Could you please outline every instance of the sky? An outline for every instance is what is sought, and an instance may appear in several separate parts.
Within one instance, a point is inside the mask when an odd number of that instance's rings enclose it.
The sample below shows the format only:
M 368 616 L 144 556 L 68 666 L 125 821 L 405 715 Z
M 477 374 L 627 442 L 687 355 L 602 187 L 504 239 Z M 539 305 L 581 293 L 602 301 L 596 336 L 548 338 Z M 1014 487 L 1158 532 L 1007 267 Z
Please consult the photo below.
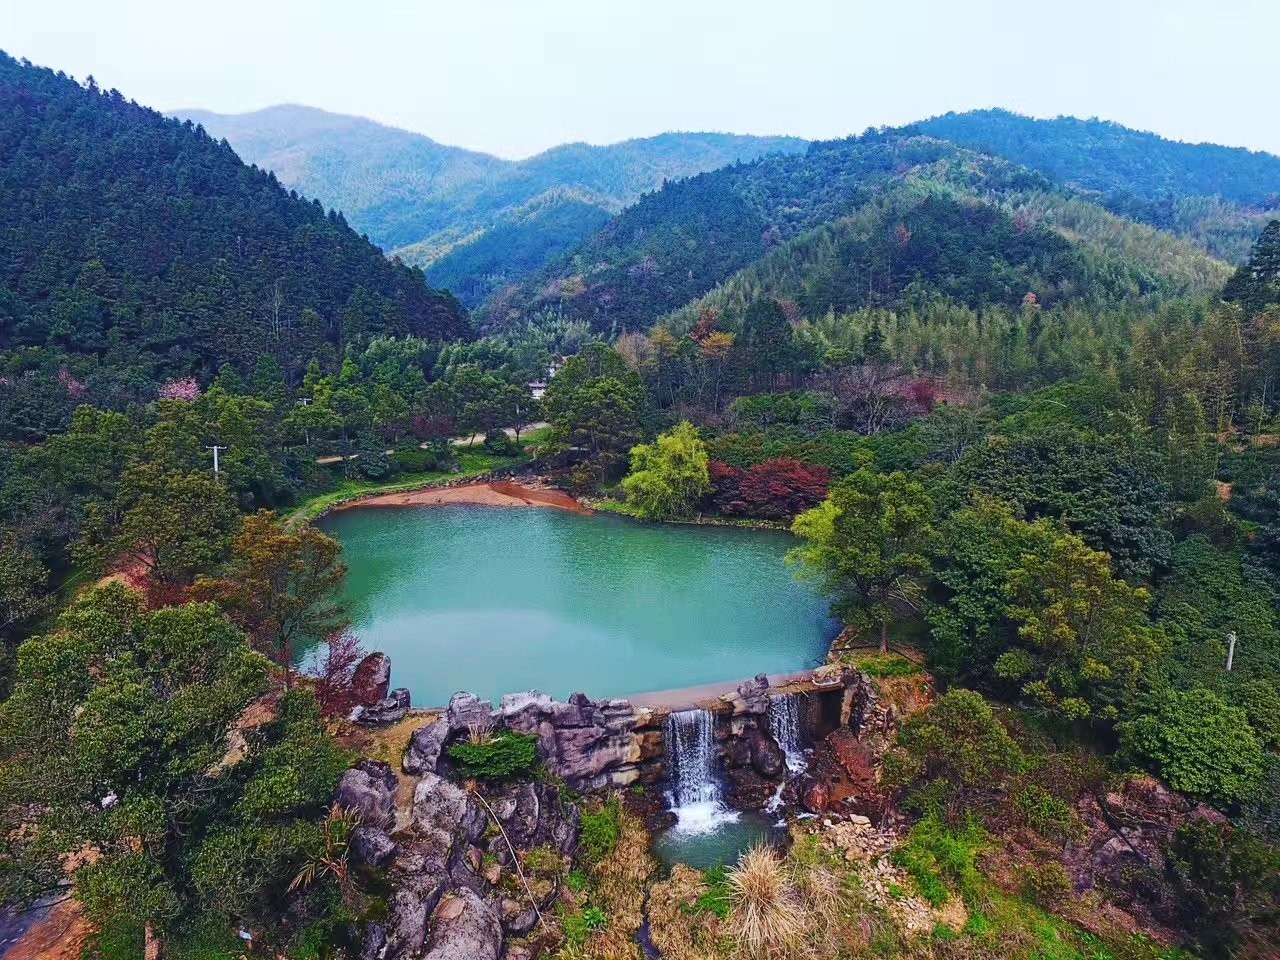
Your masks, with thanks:
M 1208 141 L 1280 153 L 1280 112 L 1275 101 L 1275 38 L 1280 35 L 1280 2 L 1273 0 L 674 0 L 119 0 L 0 0 L 0 50 L 98 83 L 160 110 L 199 108 L 236 113 L 285 102 L 362 115 L 442 141 L 517 159 L 569 140 L 604 143 L 671 130 L 705 130 L 831 138 L 947 112 L 998 106 L 1037 116 L 1097 116 L 1186 141 Z

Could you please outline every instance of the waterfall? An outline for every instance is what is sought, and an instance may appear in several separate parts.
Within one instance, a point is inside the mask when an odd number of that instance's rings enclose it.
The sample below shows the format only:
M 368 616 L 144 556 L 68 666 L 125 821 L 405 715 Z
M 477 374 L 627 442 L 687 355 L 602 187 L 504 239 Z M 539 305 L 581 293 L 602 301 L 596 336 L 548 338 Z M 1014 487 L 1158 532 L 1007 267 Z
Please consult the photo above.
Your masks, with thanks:
M 807 758 L 802 739 L 800 722 L 799 699 L 795 694 L 784 694 L 770 697 L 768 713 L 769 730 L 785 754 L 787 771 L 793 775 L 804 771 L 807 766 Z
M 716 753 L 713 731 L 713 717 L 709 711 L 695 709 L 671 713 L 666 722 L 665 737 L 666 761 L 669 787 L 668 800 L 677 817 L 676 831 L 702 834 L 715 830 L 720 824 L 737 820 L 738 814 L 726 809 L 721 799 L 720 785 L 714 767 Z

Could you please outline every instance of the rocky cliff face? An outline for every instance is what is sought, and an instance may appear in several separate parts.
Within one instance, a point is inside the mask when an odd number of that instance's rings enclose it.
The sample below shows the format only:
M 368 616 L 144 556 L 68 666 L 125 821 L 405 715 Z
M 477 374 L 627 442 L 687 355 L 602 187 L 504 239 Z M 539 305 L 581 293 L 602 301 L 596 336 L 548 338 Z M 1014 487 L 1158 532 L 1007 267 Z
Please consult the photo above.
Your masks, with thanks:
M 371 924 L 364 931 L 363 960 L 391 960 L 419 955 L 430 960 L 498 960 L 506 936 L 527 933 L 536 923 L 540 912 L 550 908 L 557 891 L 523 886 L 515 877 L 518 854 L 536 848 L 551 849 L 570 856 L 578 846 L 580 823 L 578 807 L 564 800 L 551 784 L 527 782 L 506 785 L 488 798 L 467 791 L 436 773 L 425 773 L 415 787 L 407 825 L 390 834 L 398 777 L 386 763 L 364 759 L 343 776 L 335 802 L 362 817 L 351 839 L 350 856 L 355 867 L 384 870 L 393 891 L 385 921 Z

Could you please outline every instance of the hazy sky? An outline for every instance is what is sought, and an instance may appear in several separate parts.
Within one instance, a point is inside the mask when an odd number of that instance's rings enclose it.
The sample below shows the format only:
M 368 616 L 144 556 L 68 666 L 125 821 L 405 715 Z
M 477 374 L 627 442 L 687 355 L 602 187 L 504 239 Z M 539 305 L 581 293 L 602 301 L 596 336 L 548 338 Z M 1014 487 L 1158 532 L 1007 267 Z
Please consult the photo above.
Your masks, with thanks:
M 998 105 L 1039 116 L 1096 115 L 1180 139 L 1212 141 L 1280 152 L 1280 108 L 1275 100 L 1280 7 L 1274 0 L 581 0 L 0 0 L 0 49 L 119 90 L 156 108 L 202 107 L 232 113 L 290 101 L 369 117 L 427 134 L 438 140 L 518 158 L 567 140 L 606 142 L 674 129 L 793 134 L 823 139 L 954 110 Z

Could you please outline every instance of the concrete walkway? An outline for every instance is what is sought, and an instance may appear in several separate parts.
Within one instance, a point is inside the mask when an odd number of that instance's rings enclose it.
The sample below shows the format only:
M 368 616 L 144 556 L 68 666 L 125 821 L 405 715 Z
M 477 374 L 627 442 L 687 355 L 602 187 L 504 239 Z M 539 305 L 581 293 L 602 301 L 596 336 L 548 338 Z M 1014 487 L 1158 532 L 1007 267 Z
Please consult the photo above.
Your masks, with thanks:
M 739 685 L 752 678 L 743 678 L 734 680 L 676 689 L 643 693 L 622 697 L 637 707 L 673 711 L 691 709 L 716 701 L 723 695 L 733 693 Z M 787 674 L 768 675 L 770 687 L 782 688 L 810 683 L 814 670 L 805 670 Z

